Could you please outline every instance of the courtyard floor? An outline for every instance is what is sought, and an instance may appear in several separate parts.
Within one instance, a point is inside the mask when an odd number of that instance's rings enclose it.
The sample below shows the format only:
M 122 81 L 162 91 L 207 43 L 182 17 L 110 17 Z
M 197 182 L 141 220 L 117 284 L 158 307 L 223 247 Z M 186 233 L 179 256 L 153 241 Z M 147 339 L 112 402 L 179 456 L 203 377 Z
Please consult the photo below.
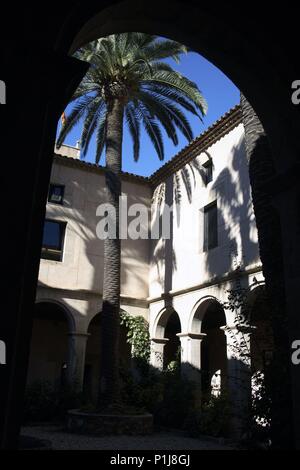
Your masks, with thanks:
M 187 437 L 181 433 L 161 431 L 148 436 L 109 436 L 101 437 L 72 434 L 65 432 L 61 426 L 49 425 L 27 426 L 22 428 L 22 435 L 34 438 L 50 441 L 54 450 L 232 450 L 233 448 L 226 445 L 220 440 L 216 439 L 207 439 L 205 438 L 199 439 Z

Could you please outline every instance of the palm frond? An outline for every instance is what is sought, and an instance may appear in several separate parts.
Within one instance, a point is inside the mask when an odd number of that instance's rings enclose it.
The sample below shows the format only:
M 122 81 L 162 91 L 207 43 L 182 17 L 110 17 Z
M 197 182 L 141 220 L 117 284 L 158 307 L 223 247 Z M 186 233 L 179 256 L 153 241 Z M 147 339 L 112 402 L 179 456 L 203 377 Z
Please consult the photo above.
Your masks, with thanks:
M 155 149 L 160 160 L 164 160 L 164 148 L 163 141 L 160 129 L 156 122 L 154 117 L 150 115 L 149 111 L 145 107 L 142 102 L 139 102 L 139 106 L 136 108 L 143 122 L 146 131 Z
M 141 88 L 152 92 L 156 96 L 162 96 L 167 98 L 176 103 L 177 103 L 185 109 L 198 117 L 202 120 L 202 119 L 197 110 L 190 100 L 178 90 L 169 87 L 159 83 L 143 83 L 142 81 Z
M 147 60 L 152 61 L 160 60 L 172 57 L 177 63 L 181 54 L 187 52 L 187 48 L 183 45 L 174 41 L 166 39 L 167 40 L 158 40 L 149 44 L 149 45 L 142 50 Z
M 153 76 L 145 81 L 145 83 L 150 82 L 158 83 L 167 86 L 176 90 L 193 102 L 200 111 L 202 116 L 206 115 L 207 109 L 207 104 L 195 83 L 182 76 L 176 72 L 172 73 L 163 71 L 158 71 L 153 74 Z
M 72 98 L 73 108 L 65 124 L 61 130 L 58 140 L 60 146 L 64 139 L 74 126 L 83 118 L 83 125 L 81 139 L 83 157 L 87 153 L 92 136 L 96 135 L 95 159 L 98 164 L 105 146 L 106 132 L 106 122 L 109 103 L 114 93 L 127 87 L 125 107 L 125 118 L 133 143 L 133 151 L 134 161 L 138 160 L 140 151 L 140 134 L 142 125 L 151 141 L 161 161 L 164 157 L 164 148 L 161 130 L 162 128 L 175 146 L 178 142 L 178 130 L 190 141 L 193 137 L 192 129 L 185 115 L 186 110 L 201 119 L 205 115 L 207 108 L 206 102 L 196 84 L 173 69 L 164 59 L 171 58 L 178 61 L 182 54 L 187 53 L 188 48 L 172 40 L 159 38 L 155 35 L 133 32 L 128 32 L 108 36 L 91 42 L 78 50 L 74 55 L 79 59 L 88 62 L 90 66 L 84 78 Z M 181 177 L 175 176 L 178 184 Z M 188 176 L 183 177 L 187 183 Z
M 87 110 L 89 105 L 93 102 L 93 97 L 89 96 L 86 96 L 80 100 L 74 107 L 71 112 L 69 116 L 67 116 L 65 124 L 61 128 L 56 145 L 59 149 L 65 138 L 74 127 L 82 118 Z
M 190 124 L 185 115 L 177 106 L 171 103 L 167 103 L 166 106 L 168 110 L 172 115 L 175 124 L 186 138 L 188 142 L 192 140 L 194 136 L 193 135 L 193 131 Z
M 134 157 L 134 161 L 138 161 L 139 157 L 140 145 L 140 125 L 138 117 L 136 114 L 135 110 L 131 105 L 127 106 L 125 112 L 129 130 L 130 133 L 133 141 Z
M 173 123 L 174 119 L 166 106 L 166 104 L 162 98 L 153 96 L 149 93 L 143 92 L 145 91 L 140 90 L 137 95 L 138 99 L 143 102 L 144 106 L 148 109 L 149 113 L 156 117 L 162 126 L 165 130 L 168 136 L 172 141 L 174 145 L 178 145 L 178 138 L 175 127 Z
M 80 141 L 81 141 L 81 147 L 83 156 L 85 157 L 87 153 L 89 146 L 90 141 L 97 127 L 98 123 L 101 119 L 101 113 L 105 113 L 106 107 L 104 102 L 102 99 L 94 100 L 93 106 L 90 107 L 88 114 L 84 122 L 83 128 Z

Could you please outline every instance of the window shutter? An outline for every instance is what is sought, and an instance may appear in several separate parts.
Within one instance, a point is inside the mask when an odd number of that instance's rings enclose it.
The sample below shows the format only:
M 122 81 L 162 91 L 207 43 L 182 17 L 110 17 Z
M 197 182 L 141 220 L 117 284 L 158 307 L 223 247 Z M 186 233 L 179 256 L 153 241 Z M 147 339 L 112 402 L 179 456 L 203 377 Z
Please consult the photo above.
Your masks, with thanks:
M 217 202 L 213 202 L 215 203 L 209 205 L 204 208 L 204 240 L 203 247 L 204 251 L 214 248 L 218 245 L 218 235 L 217 212 Z
M 208 212 L 208 241 L 209 239 L 208 245 L 208 249 L 216 247 L 218 243 L 217 236 L 217 205 L 215 202 L 210 208 Z

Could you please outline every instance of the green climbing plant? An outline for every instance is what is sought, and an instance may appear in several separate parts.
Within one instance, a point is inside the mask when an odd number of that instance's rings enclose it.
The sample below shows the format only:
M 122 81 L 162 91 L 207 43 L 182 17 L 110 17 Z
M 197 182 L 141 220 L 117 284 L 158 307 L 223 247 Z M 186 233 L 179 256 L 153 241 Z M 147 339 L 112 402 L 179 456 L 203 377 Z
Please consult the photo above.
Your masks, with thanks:
M 147 321 L 141 316 L 133 316 L 123 311 L 120 314 L 120 324 L 128 329 L 127 336 L 127 341 L 132 347 L 132 351 L 131 353 L 133 358 L 149 363 L 150 357 L 150 344 L 149 327 Z

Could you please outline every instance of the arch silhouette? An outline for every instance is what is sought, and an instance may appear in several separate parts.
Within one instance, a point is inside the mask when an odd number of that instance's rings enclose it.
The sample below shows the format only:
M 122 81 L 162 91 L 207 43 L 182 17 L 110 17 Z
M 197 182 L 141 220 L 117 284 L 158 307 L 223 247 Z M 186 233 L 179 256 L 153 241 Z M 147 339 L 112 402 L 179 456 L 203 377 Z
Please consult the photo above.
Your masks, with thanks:
M 67 320 L 69 333 L 72 333 L 76 331 L 76 324 L 75 319 L 71 311 L 68 307 L 63 301 L 59 301 L 55 299 L 48 298 L 44 298 L 42 299 L 37 299 L 35 303 L 35 305 L 46 304 L 52 304 L 60 308 L 64 315 L 66 320 Z
M 189 328 L 190 333 L 200 334 L 202 331 L 202 323 L 208 308 L 215 303 L 221 305 L 216 297 L 210 295 L 203 297 L 197 301 L 192 310 L 190 315 L 189 324 L 188 322 Z M 225 312 L 224 317 L 226 318 Z
M 157 315 L 155 320 L 154 323 L 151 334 L 152 338 L 163 339 L 164 337 L 166 327 L 168 322 L 171 315 L 175 313 L 178 316 L 180 324 L 180 331 L 182 331 L 182 325 L 180 317 L 177 313 L 173 308 L 174 307 L 164 307 Z

